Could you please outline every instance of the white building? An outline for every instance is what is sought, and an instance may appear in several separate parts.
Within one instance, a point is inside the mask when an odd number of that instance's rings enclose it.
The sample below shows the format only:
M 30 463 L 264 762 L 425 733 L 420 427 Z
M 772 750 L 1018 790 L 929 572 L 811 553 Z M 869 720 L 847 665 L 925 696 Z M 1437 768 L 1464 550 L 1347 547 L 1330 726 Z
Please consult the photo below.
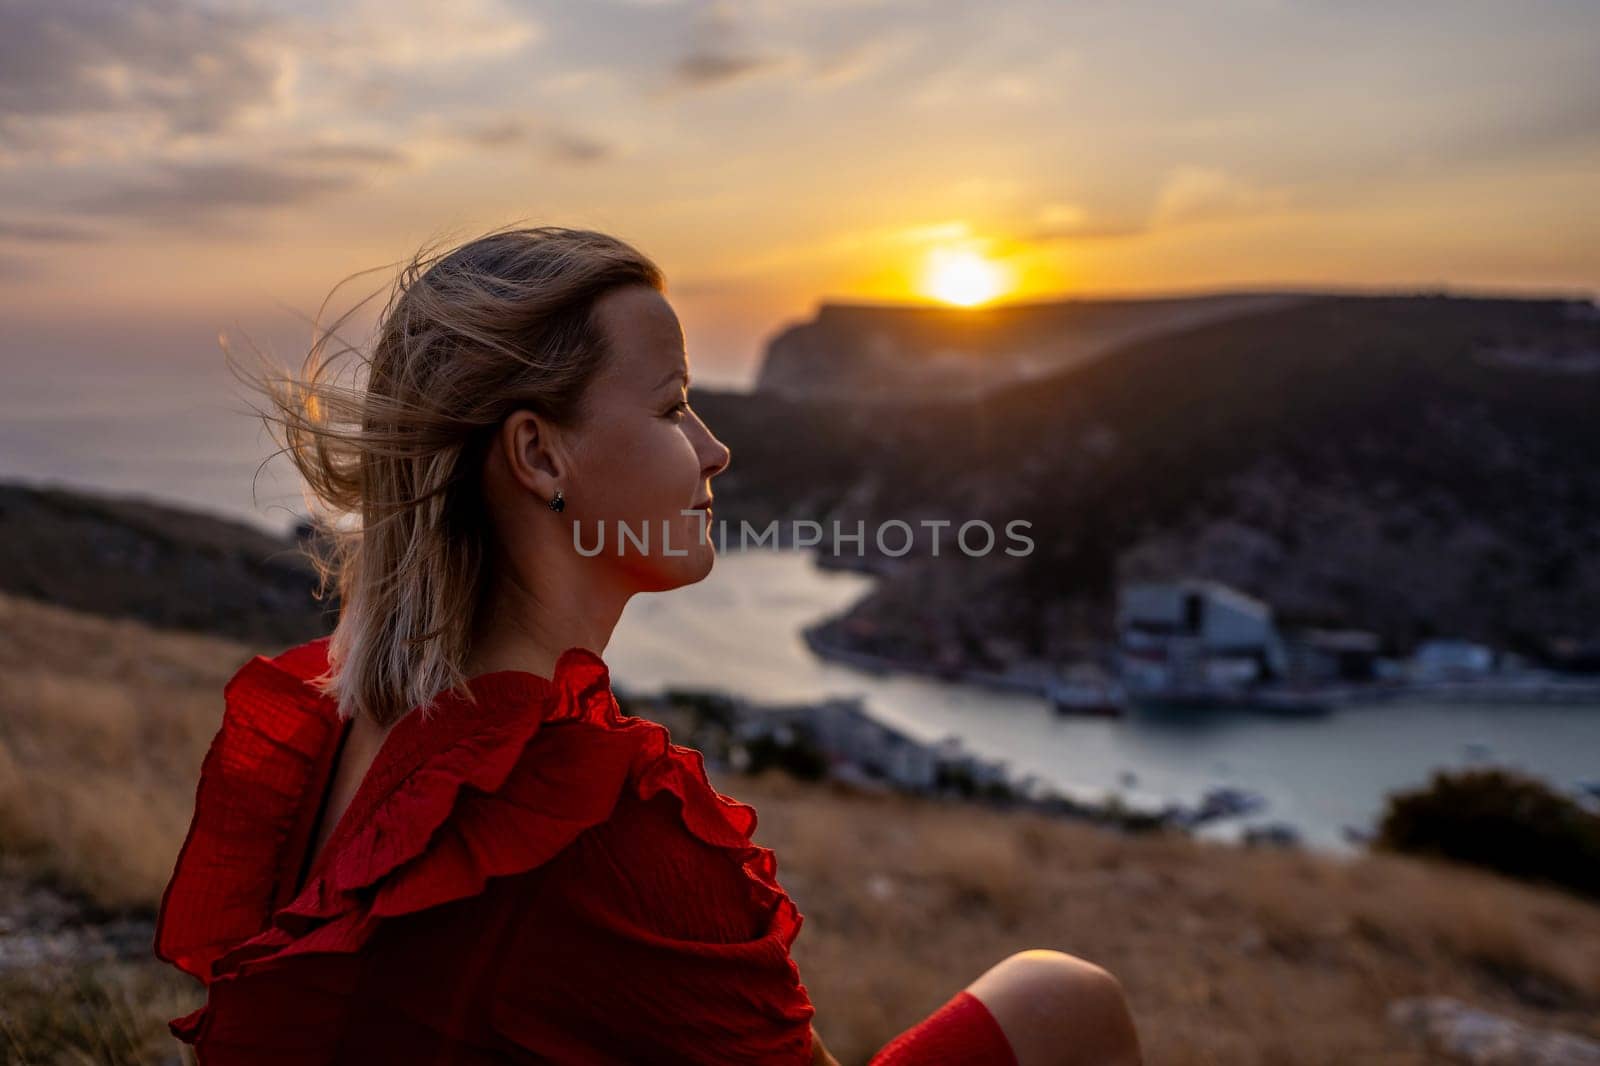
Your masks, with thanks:
M 1217 581 L 1186 577 L 1176 580 L 1127 583 L 1119 589 L 1116 625 L 1118 631 L 1124 682 L 1131 687 L 1146 689 L 1231 687 L 1259 681 L 1267 671 L 1282 677 L 1289 665 L 1285 645 L 1274 625 L 1268 604 Z
M 1380 675 L 1379 654 L 1381 650 L 1381 638 L 1374 632 L 1351 629 L 1325 629 L 1309 628 L 1286 634 L 1285 640 L 1288 656 L 1290 678 L 1298 682 L 1321 682 L 1347 680 L 1370 680 Z
M 1495 658 L 1493 648 L 1461 639 L 1434 639 L 1423 642 L 1414 650 L 1409 663 L 1409 672 L 1412 679 L 1421 681 L 1444 680 L 1457 680 L 1483 676 L 1493 671 Z

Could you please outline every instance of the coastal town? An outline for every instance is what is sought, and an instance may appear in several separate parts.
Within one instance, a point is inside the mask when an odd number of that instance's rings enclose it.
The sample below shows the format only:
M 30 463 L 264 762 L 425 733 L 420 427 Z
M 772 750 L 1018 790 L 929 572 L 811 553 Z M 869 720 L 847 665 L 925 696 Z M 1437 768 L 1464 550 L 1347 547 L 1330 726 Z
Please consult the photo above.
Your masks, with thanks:
M 819 637 L 820 627 L 807 632 L 808 645 L 819 655 L 865 669 L 913 672 L 1004 691 L 1023 692 L 1046 698 L 1060 713 L 1118 717 L 1132 708 L 1247 710 L 1277 713 L 1322 714 L 1344 705 L 1416 697 L 1462 702 L 1600 703 L 1600 676 L 1535 663 L 1514 652 L 1462 638 L 1436 637 L 1423 640 L 1405 656 L 1383 655 L 1379 634 L 1355 628 L 1284 627 L 1277 624 L 1270 604 L 1218 581 L 1196 577 L 1163 581 L 1129 582 L 1118 588 L 1116 640 L 1073 662 L 1057 663 L 1027 658 L 1008 648 L 1003 669 L 971 669 L 950 662 L 914 663 L 865 654 Z M 1566 641 L 1560 653 L 1572 666 L 1591 665 L 1600 657 L 1600 640 L 1585 646 Z
M 1118 590 L 1117 642 L 1100 656 L 1059 664 L 1017 659 L 1002 671 L 952 670 L 946 665 L 894 661 L 820 639 L 816 627 L 803 634 L 814 654 L 877 675 L 907 671 L 949 682 L 1044 698 L 1059 715 L 1116 718 L 1141 710 L 1200 715 L 1223 712 L 1300 716 L 1324 715 L 1340 707 L 1416 697 L 1452 703 L 1497 702 L 1593 704 L 1600 701 L 1600 683 L 1592 675 L 1552 670 L 1490 646 L 1461 639 L 1429 638 L 1403 658 L 1382 655 L 1378 635 L 1355 629 L 1279 628 L 1268 604 L 1217 581 L 1183 580 L 1130 583 Z M 802 778 L 837 781 L 865 791 L 894 791 L 1037 810 L 1133 830 L 1164 829 L 1188 831 L 1243 816 L 1260 816 L 1268 803 L 1253 790 L 1224 783 L 1208 788 L 1193 802 L 1134 800 L 1120 792 L 1070 794 L 1033 774 L 1017 774 L 1006 760 L 983 757 L 952 733 L 933 740 L 919 737 L 873 713 L 862 695 L 835 696 L 802 703 L 768 704 L 716 692 L 669 690 L 621 697 L 631 712 L 668 723 L 675 739 L 703 751 L 709 765 L 749 773 L 775 766 Z M 1300 844 L 1295 825 L 1255 818 L 1236 835 L 1243 843 Z M 1363 827 L 1345 826 L 1342 834 L 1350 844 L 1363 841 Z

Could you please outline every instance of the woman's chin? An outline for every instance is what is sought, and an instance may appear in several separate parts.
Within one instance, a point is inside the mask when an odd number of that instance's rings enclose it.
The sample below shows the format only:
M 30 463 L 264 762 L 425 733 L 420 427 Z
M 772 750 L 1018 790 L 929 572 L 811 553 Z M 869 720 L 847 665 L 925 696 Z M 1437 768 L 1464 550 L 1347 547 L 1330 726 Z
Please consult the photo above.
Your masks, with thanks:
M 685 570 L 693 574 L 686 584 L 700 581 L 709 575 L 714 567 L 716 556 L 716 551 L 714 545 L 708 542 L 702 545 L 695 545 L 690 548 L 690 555 L 682 560 L 685 565 Z
M 706 578 L 712 571 L 716 556 L 714 546 L 708 543 L 703 545 L 690 545 L 685 556 L 678 556 L 660 561 L 664 564 L 659 566 L 650 585 L 650 591 L 666 591 L 696 583 Z

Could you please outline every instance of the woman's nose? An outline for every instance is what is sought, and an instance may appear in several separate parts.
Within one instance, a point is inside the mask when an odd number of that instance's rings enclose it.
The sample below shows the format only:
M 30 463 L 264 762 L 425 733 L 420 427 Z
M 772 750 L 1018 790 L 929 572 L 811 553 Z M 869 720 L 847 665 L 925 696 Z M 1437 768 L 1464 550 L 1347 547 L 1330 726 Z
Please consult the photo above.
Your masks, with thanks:
M 714 447 L 713 460 L 707 472 L 708 477 L 716 476 L 727 468 L 731 460 L 731 450 L 719 440 L 713 436 L 711 440 Z
M 731 460 L 731 450 L 713 434 L 703 420 L 696 419 L 700 422 L 708 447 L 705 460 L 706 477 L 715 476 L 727 468 Z

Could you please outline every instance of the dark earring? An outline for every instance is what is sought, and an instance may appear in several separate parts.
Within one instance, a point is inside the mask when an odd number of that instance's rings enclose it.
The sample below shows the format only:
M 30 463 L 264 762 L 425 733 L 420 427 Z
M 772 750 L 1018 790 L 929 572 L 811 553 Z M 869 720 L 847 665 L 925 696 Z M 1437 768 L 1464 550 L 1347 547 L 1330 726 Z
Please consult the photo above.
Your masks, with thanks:
M 549 506 L 553 511 L 560 512 L 564 511 L 565 503 L 562 492 L 559 488 L 553 497 L 549 502 Z

